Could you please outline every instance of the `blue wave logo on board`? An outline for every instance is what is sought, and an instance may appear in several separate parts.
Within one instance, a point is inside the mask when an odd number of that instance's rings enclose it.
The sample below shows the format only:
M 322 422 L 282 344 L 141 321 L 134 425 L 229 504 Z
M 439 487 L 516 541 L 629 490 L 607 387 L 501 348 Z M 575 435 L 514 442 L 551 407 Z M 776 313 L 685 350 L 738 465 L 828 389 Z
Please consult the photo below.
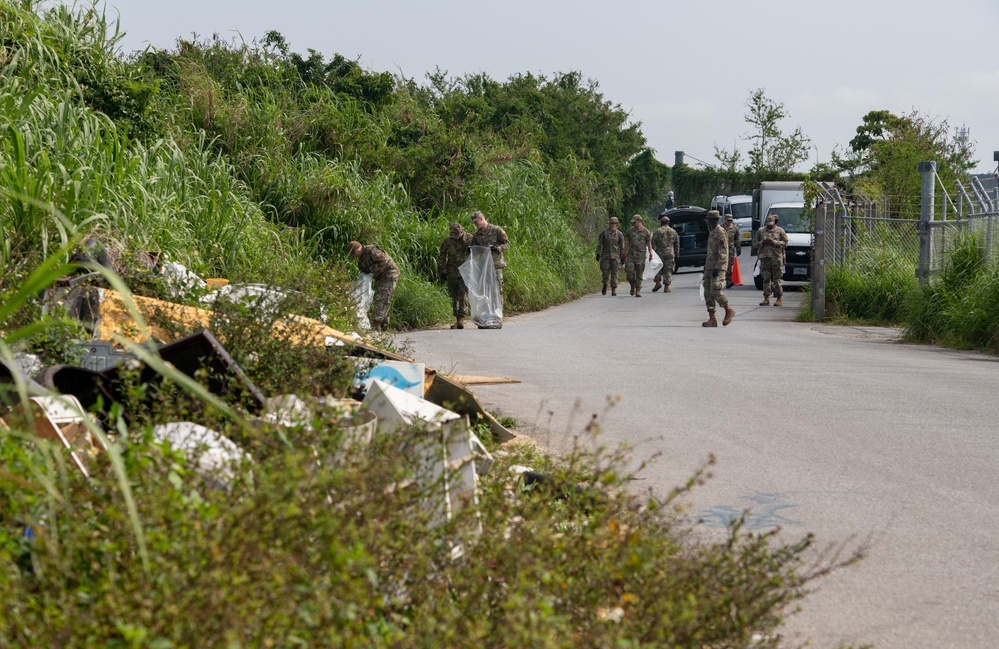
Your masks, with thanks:
M 375 379 L 380 380 L 400 389 L 405 390 L 422 384 L 422 380 L 412 381 L 408 380 L 398 369 L 388 366 L 376 366 L 363 375 L 359 375 L 359 381 L 364 382 L 368 380 Z

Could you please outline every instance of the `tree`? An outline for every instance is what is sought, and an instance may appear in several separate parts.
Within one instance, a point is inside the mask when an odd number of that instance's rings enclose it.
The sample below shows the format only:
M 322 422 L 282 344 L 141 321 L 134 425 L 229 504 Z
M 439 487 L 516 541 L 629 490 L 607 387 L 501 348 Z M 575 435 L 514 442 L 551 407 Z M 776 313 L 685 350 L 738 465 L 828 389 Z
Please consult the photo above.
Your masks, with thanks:
M 842 170 L 849 171 L 855 179 L 852 190 L 874 198 L 886 200 L 891 217 L 914 216 L 921 189 L 921 176 L 917 166 L 920 161 L 936 161 L 941 182 L 945 188 L 953 187 L 956 180 L 964 176 L 973 165 L 971 146 L 963 146 L 950 137 L 950 129 L 946 120 L 938 122 L 913 110 L 909 115 L 898 116 L 886 110 L 876 110 L 864 115 L 862 124 L 855 129 L 857 134 L 850 142 L 850 157 L 834 156 L 833 161 Z
M 714 144 L 714 156 L 718 159 L 722 170 L 733 172 L 737 171 L 742 158 L 742 153 L 734 144 L 731 152 Z
M 780 121 L 789 117 L 783 104 L 767 97 L 762 87 L 752 92 L 746 104 L 749 111 L 745 116 L 745 121 L 753 127 L 753 131 L 743 135 L 743 139 L 753 143 L 748 155 L 750 159 L 749 170 L 753 172 L 773 172 L 788 173 L 798 164 L 809 159 L 810 139 L 803 134 L 800 127 L 786 134 L 780 128 Z

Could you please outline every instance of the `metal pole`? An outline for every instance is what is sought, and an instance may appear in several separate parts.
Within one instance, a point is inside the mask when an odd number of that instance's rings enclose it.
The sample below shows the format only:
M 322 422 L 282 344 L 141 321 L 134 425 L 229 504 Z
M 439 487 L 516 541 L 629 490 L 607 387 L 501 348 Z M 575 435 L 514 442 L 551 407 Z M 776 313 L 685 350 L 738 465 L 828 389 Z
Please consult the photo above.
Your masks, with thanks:
M 812 308 L 816 319 L 822 320 L 826 317 L 825 306 L 826 287 L 825 278 L 825 265 L 826 251 L 825 242 L 829 219 L 830 206 L 827 201 L 823 201 L 816 211 L 816 221 L 814 235 L 812 279 Z
M 930 225 L 934 214 L 935 184 L 937 165 L 936 161 L 922 161 L 918 163 L 918 168 L 921 174 L 921 192 L 920 219 L 918 227 L 920 242 L 920 251 L 919 264 L 916 274 L 922 284 L 929 283 L 930 266 L 932 258 L 932 245 Z

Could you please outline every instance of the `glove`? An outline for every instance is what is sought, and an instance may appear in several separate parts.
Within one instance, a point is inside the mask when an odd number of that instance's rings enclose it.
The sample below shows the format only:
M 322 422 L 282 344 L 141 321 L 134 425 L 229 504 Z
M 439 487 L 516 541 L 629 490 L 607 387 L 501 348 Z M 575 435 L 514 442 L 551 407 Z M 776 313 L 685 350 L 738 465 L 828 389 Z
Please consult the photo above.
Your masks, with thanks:
M 595 256 L 597 261 L 599 262 L 601 260 L 601 256 L 598 252 Z
M 499 248 L 497 245 L 493 244 L 492 243 L 489 247 L 492 252 L 494 253 L 499 252 Z
M 717 278 L 718 277 L 720 273 L 720 269 L 718 268 L 714 268 L 716 269 L 712 269 L 712 276 L 713 278 Z

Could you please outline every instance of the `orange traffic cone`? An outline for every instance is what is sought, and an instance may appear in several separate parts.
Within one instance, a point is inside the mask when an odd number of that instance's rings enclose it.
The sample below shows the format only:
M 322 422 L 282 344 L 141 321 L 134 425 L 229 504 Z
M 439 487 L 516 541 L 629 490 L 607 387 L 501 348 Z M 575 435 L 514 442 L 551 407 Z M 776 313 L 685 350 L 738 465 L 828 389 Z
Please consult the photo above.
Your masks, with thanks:
M 734 285 L 742 285 L 741 276 L 739 269 L 738 257 L 733 262 L 732 277 L 732 281 Z

